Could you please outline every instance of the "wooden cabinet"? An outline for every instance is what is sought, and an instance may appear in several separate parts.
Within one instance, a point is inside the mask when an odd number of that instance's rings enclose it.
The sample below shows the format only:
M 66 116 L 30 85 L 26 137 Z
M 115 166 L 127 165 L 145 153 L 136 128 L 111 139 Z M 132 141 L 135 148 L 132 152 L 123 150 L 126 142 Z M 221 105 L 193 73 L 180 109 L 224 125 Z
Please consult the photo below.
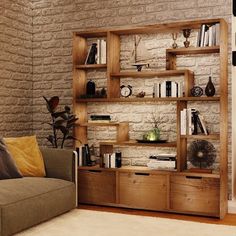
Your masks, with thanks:
M 80 170 L 78 174 L 78 186 L 79 190 L 78 195 L 80 204 L 81 203 L 92 203 L 96 204 L 107 203 L 115 203 L 116 195 L 116 183 L 115 172 L 110 171 L 92 170 Z
M 133 172 L 120 172 L 118 181 L 119 185 L 118 190 L 119 188 L 119 203 L 126 206 L 144 209 L 159 210 L 163 210 L 167 209 L 167 183 L 168 179 L 167 175 L 159 175 L 147 173 L 137 172 L 131 173 Z
M 170 181 L 170 209 L 173 210 L 183 212 L 197 212 L 201 214 L 213 215 L 214 216 L 219 216 L 220 183 L 219 179 L 215 178 L 211 178 L 191 176 L 171 176 Z
M 117 134 L 115 140 L 99 140 L 101 158 L 104 153 L 113 152 L 113 146 L 122 146 L 127 148 L 137 146 L 141 147 L 170 148 L 176 148 L 177 164 L 176 172 L 145 170 L 149 175 L 134 174 L 137 171 L 107 170 L 100 168 L 101 172 L 92 172 L 94 168 L 80 169 L 79 174 L 79 201 L 88 203 L 105 204 L 138 208 L 192 213 L 215 216 L 223 218 L 227 212 L 228 178 L 227 164 L 228 158 L 228 128 L 227 124 L 228 118 L 228 81 L 228 44 L 228 27 L 225 19 L 205 19 L 192 21 L 177 22 L 132 28 L 107 29 L 79 32 L 74 32 L 73 43 L 73 104 L 74 112 L 79 119 L 74 129 L 74 134 L 77 139 L 74 146 L 78 147 L 89 141 L 87 127 L 95 126 L 116 127 Z M 129 138 L 129 123 L 111 122 L 106 124 L 102 122 L 88 123 L 88 105 L 95 102 L 106 105 L 108 103 L 116 104 L 129 103 L 136 103 L 142 106 L 146 103 L 151 103 L 157 105 L 161 102 L 176 104 L 176 140 L 164 143 L 141 143 Z M 220 24 L 219 40 L 220 45 L 201 47 L 192 46 L 188 48 L 166 48 L 166 68 L 161 70 L 152 68 L 141 71 L 122 70 L 120 57 L 122 37 L 134 35 L 162 33 L 168 32 L 169 36 L 174 32 L 180 32 L 184 29 L 200 30 L 202 24 L 211 25 Z M 190 55 L 204 56 L 208 54 L 219 54 L 219 76 L 217 96 L 209 97 L 205 96 L 195 97 L 191 95 L 190 90 L 197 81 L 194 81 L 194 72 L 182 65 L 180 70 L 177 61 L 179 56 Z M 151 78 L 159 79 L 182 76 L 184 96 L 180 97 L 154 97 L 150 95 L 143 98 L 130 97 L 129 99 L 120 97 L 120 87 L 123 79 L 145 80 Z M 219 132 L 208 135 L 181 135 L 181 111 L 196 102 L 208 106 L 212 103 L 219 103 Z M 215 140 L 218 144 L 217 160 L 219 161 L 219 172 L 215 174 L 200 173 L 194 170 L 192 174 L 188 174 L 187 165 L 188 161 L 187 150 L 189 142 L 194 139 Z M 106 73 L 106 81 L 107 97 L 103 98 L 95 97 L 85 97 L 88 71 L 101 69 Z M 107 64 L 84 65 L 91 40 L 95 40 L 100 38 L 106 38 L 107 44 Z

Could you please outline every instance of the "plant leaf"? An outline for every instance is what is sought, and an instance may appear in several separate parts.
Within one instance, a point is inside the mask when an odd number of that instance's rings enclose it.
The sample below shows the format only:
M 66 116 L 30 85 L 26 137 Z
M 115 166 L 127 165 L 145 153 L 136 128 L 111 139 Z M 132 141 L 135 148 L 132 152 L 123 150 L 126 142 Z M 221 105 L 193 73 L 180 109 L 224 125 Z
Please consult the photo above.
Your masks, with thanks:
M 57 129 L 59 129 L 64 135 L 68 134 L 69 130 L 64 126 L 60 125 L 62 126 L 58 126 Z
M 69 114 L 71 110 L 69 106 L 66 105 L 64 108 L 67 113 Z
M 56 120 L 54 123 L 54 127 L 56 128 L 60 126 L 62 126 L 65 121 L 66 120 L 59 119 L 61 120 Z
M 64 118 L 64 113 L 65 115 L 66 111 L 61 111 L 63 112 L 55 112 L 51 115 L 55 118 L 56 118 L 60 117 L 64 119 L 64 120 L 67 120 L 65 119 Z
M 54 136 L 53 135 L 49 135 L 47 138 L 47 139 L 54 147 Z
M 53 96 L 52 99 L 51 97 L 49 101 L 48 101 L 50 108 L 53 112 L 55 111 L 59 103 L 59 97 L 57 96 Z

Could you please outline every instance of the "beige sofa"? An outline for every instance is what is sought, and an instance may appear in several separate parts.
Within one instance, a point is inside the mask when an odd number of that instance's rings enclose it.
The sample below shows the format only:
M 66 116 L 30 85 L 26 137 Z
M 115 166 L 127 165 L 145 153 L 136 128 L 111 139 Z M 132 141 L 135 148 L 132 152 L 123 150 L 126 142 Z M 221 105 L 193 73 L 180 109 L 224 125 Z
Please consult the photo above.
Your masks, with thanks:
M 50 149 L 41 149 L 45 163 L 46 173 L 46 177 L 43 178 L 39 177 L 27 177 L 16 179 L 0 180 L 0 236 L 8 236 L 40 223 L 70 210 L 76 207 L 76 186 L 75 182 L 76 176 L 75 166 L 77 164 L 71 150 Z

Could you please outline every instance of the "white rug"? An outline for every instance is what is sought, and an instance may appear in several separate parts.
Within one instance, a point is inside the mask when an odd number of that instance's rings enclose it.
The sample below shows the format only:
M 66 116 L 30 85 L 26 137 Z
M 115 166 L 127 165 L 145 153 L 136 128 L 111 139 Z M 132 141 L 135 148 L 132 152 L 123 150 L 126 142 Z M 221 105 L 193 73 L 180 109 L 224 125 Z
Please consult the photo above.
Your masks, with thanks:
M 17 236 L 87 236 L 236 236 L 236 226 L 230 226 L 211 224 L 199 223 L 186 221 L 144 216 L 128 215 L 123 214 L 76 209 L 70 212 L 34 227 L 21 233 L 17 234 Z

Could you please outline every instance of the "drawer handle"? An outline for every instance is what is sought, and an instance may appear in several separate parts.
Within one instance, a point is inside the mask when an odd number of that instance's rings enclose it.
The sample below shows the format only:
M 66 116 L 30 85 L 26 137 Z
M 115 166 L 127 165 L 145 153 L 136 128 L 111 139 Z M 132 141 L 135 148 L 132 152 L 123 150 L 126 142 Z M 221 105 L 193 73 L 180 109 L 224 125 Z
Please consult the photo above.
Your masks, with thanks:
M 202 179 L 202 177 L 198 176 L 186 176 L 187 179 Z
M 89 172 L 93 172 L 100 173 L 103 171 L 99 170 L 88 170 Z
M 151 174 L 147 173 L 143 173 L 135 172 L 135 176 L 136 175 L 149 176 Z

